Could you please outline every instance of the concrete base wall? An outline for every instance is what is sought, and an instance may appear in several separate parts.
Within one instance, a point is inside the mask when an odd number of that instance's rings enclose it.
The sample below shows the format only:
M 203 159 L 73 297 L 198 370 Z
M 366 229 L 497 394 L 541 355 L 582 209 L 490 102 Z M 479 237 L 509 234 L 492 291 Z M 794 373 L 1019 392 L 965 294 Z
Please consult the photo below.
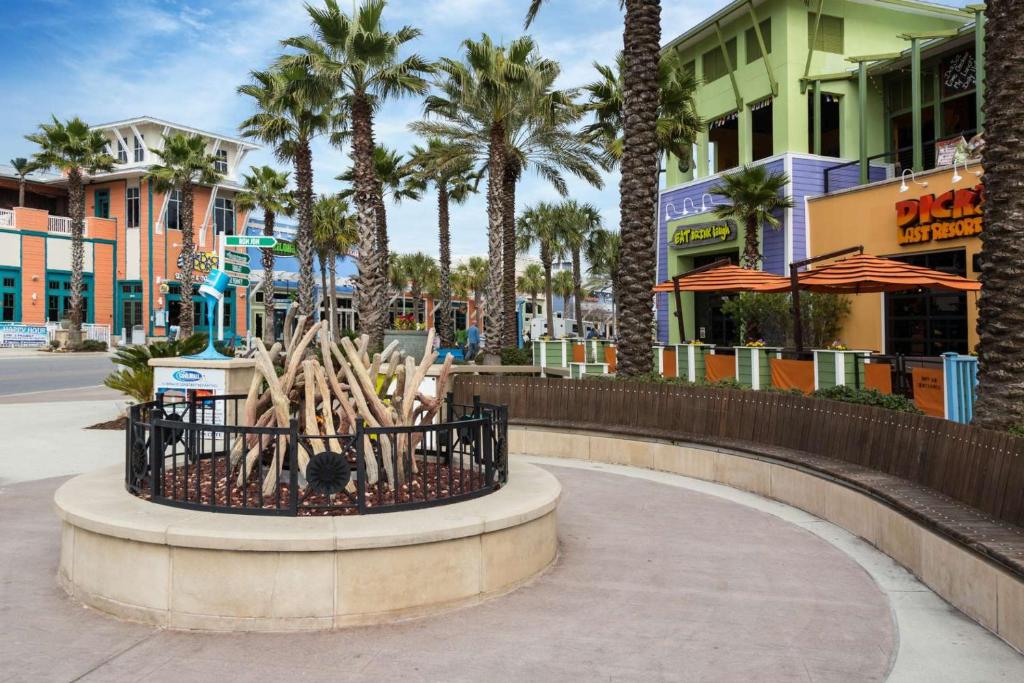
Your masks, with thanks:
M 547 568 L 557 556 L 556 509 L 561 489 L 553 475 L 526 463 L 512 464 L 508 485 L 497 492 L 470 501 L 428 509 L 355 517 L 272 518 L 185 510 L 150 503 L 125 492 L 120 467 L 76 477 L 59 488 L 54 500 L 63 524 L 58 582 L 69 594 L 88 605 L 117 616 L 169 628 L 226 631 L 299 631 L 378 623 L 438 612 L 512 590 Z
M 612 437 L 585 432 L 509 426 L 510 452 L 585 460 L 653 469 L 719 483 L 781 501 L 831 522 L 859 536 L 893 558 L 951 604 L 1020 651 L 1024 652 L 1024 581 L 960 545 L 950 542 L 881 502 L 841 484 L 789 466 L 735 452 L 719 451 L 691 444 Z

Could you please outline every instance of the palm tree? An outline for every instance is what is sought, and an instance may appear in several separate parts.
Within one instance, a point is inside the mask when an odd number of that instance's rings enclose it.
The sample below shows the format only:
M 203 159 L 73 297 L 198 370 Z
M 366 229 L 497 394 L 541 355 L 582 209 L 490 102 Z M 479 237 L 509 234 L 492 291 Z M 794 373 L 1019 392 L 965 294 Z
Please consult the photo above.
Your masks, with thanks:
M 552 286 L 553 292 L 562 298 L 563 310 L 563 319 L 568 306 L 569 297 L 574 295 L 576 290 L 576 286 L 571 272 L 567 270 L 561 270 L 554 275 L 552 282 Z M 578 331 L 582 336 L 582 321 L 578 319 Z M 554 336 L 551 327 L 548 331 L 549 336 Z
M 590 238 L 584 246 L 584 254 L 589 266 L 590 275 L 610 285 L 612 293 L 613 321 L 616 330 L 618 329 L 617 322 L 619 283 L 619 264 L 621 248 L 621 239 L 619 233 L 602 228 L 598 228 L 592 232 Z
M 19 193 L 18 206 L 24 206 L 25 200 L 25 196 L 26 176 L 36 170 L 37 166 L 30 160 L 22 157 L 18 157 L 10 160 L 10 163 L 18 177 L 18 189 Z
M 426 320 L 425 302 L 423 300 L 423 292 L 431 289 L 439 279 L 439 271 L 436 261 L 428 255 L 422 252 L 411 253 L 400 256 L 401 269 L 407 280 L 410 294 L 414 302 L 416 316 L 418 320 L 421 311 L 429 328 L 431 323 Z
M 630 247 L 622 253 L 620 270 L 623 328 L 618 349 L 618 374 L 628 377 L 649 372 L 652 319 L 651 295 L 655 274 L 654 234 L 649 220 L 657 211 L 659 164 L 657 125 L 659 104 L 660 24 L 661 0 L 621 0 L 626 9 L 623 39 L 623 152 L 621 162 L 620 198 L 621 238 Z M 531 0 L 526 19 L 527 26 L 533 20 L 544 0 Z
M 789 181 L 787 174 L 770 170 L 764 165 L 745 167 L 739 171 L 723 176 L 720 183 L 710 192 L 724 196 L 730 204 L 717 208 L 717 214 L 720 218 L 734 221 L 745 228 L 745 242 L 743 258 L 745 268 L 756 270 L 761 260 L 759 227 L 766 224 L 777 230 L 781 224 L 776 212 L 793 207 L 793 199 L 782 194 Z
M 238 92 L 253 98 L 257 111 L 239 126 L 243 134 L 273 146 L 275 154 L 279 160 L 292 163 L 295 170 L 295 203 L 298 215 L 298 227 L 295 243 L 299 266 L 298 309 L 301 314 L 311 317 L 314 309 L 313 242 L 313 179 L 311 141 L 319 135 L 340 124 L 341 116 L 333 109 L 332 92 L 304 64 L 279 61 L 271 70 L 251 72 L 251 83 L 238 87 Z
M 409 285 L 408 277 L 404 269 L 404 261 L 401 254 L 391 252 L 389 256 L 388 278 L 387 282 L 390 289 L 389 295 L 391 312 L 391 318 L 396 319 L 399 314 L 398 309 L 398 302 L 400 298 L 404 301 L 404 295 Z
M 582 333 L 582 251 L 589 242 L 594 231 L 601 228 L 602 223 L 600 213 L 596 207 L 588 203 L 581 204 L 575 200 L 568 200 L 557 207 L 557 216 L 561 227 L 562 241 L 564 247 L 571 257 L 572 271 L 575 288 L 573 293 L 574 315 L 578 325 L 578 330 Z
M 81 325 L 84 317 L 82 293 L 83 280 L 85 207 L 84 186 L 85 176 L 112 169 L 115 160 L 106 150 L 108 142 L 100 132 L 91 130 L 78 116 L 61 123 L 54 115 L 51 123 L 41 124 L 37 133 L 26 136 L 27 140 L 38 145 L 40 149 L 33 155 L 31 163 L 37 168 L 53 168 L 67 176 L 72 229 L 70 320 L 69 342 L 77 345 L 81 340 Z
M 251 166 L 250 173 L 243 176 L 243 190 L 236 195 L 235 204 L 241 211 L 250 211 L 259 207 L 263 212 L 263 235 L 273 238 L 276 216 L 280 214 L 290 215 L 292 208 L 292 196 L 288 190 L 289 174 L 285 172 L 279 172 L 269 166 L 265 165 L 261 167 Z M 275 256 L 272 248 L 263 248 L 262 253 L 262 264 L 264 275 L 262 285 L 265 312 L 264 317 L 263 340 L 268 347 L 274 341 L 275 330 L 274 270 Z
M 474 256 L 458 265 L 453 274 L 453 289 L 465 294 L 472 292 L 475 314 L 480 321 L 481 301 L 482 295 L 489 290 L 491 270 L 489 260 L 483 257 Z M 482 324 L 478 326 L 483 330 L 486 326 Z M 487 334 L 491 334 L 491 330 L 487 330 Z
M 182 336 L 192 335 L 194 325 L 192 295 L 195 253 L 193 216 L 194 210 L 194 189 L 196 185 L 214 185 L 222 176 L 216 169 L 216 157 L 208 152 L 206 140 L 201 136 L 176 133 L 164 137 L 163 148 L 154 150 L 163 162 L 150 168 L 145 177 L 159 193 L 179 192 L 180 198 L 180 227 L 182 238 L 182 255 L 184 266 L 181 273 L 180 288 L 181 293 L 180 324 Z M 215 333 L 211 328 L 209 335 Z
M 382 205 L 381 189 L 374 170 L 374 113 L 387 99 L 426 93 L 427 85 L 424 76 L 432 71 L 432 65 L 416 54 L 400 59 L 398 54 L 404 45 L 419 36 L 422 31 L 407 25 L 392 33 L 384 30 L 381 21 L 385 0 L 366 0 L 349 16 L 340 9 L 337 0 L 326 0 L 323 9 L 306 4 L 306 9 L 313 23 L 313 34 L 283 40 L 285 46 L 299 49 L 300 55 L 291 58 L 305 62 L 318 75 L 333 83 L 350 122 L 354 180 L 354 198 L 360 235 L 359 279 L 360 283 L 359 312 L 360 326 L 370 334 L 372 348 L 381 347 L 383 339 L 387 293 L 384 285 L 387 273 L 388 253 L 386 226 L 381 233 L 376 215 Z
M 530 263 L 524 269 L 522 273 L 517 280 L 517 290 L 529 294 L 531 301 L 531 320 L 537 316 L 536 310 L 538 294 L 545 290 L 546 284 L 545 272 L 542 266 L 536 263 Z
M 462 204 L 477 190 L 481 174 L 475 171 L 471 160 L 463 156 L 454 155 L 451 147 L 438 138 L 429 138 L 426 147 L 413 146 L 409 163 L 410 181 L 414 186 L 425 188 L 432 187 L 436 190 L 438 200 L 439 272 L 437 316 L 440 320 L 439 337 L 443 348 L 454 348 L 455 342 L 452 308 L 450 221 L 449 209 L 451 203 Z
M 348 203 L 338 195 L 327 195 L 319 197 L 314 205 L 314 248 L 320 261 L 321 283 L 328 309 L 329 329 L 334 338 L 338 338 L 337 314 L 338 316 L 336 278 L 337 260 L 339 256 L 346 254 L 357 240 L 354 217 L 349 213 Z
M 526 209 L 517 221 L 517 245 L 519 253 L 528 253 L 534 246 L 538 246 L 544 280 L 545 306 L 547 333 L 553 336 L 553 301 L 552 297 L 553 287 L 552 271 L 555 258 L 561 258 L 564 252 L 564 236 L 562 232 L 562 223 L 559 219 L 556 206 L 542 202 L 533 207 Z
M 982 290 L 979 302 L 978 322 L 979 344 L 979 387 L 974 413 L 975 424 L 994 429 L 1024 428 L 1024 376 L 1020 364 L 1020 349 L 1024 347 L 1024 317 L 1021 306 L 1024 295 L 1024 274 L 1022 268 L 1020 218 L 1024 201 L 1019 189 L 1024 170 L 1019 154 L 1021 137 L 1024 133 L 1024 122 L 1020 115 L 1021 75 L 1017 67 L 1018 41 L 1007 43 L 1021 26 L 1022 18 L 1018 5 L 1002 0 L 990 0 L 985 11 L 990 20 L 985 22 L 985 58 L 987 73 L 985 99 L 985 144 L 983 155 L 985 174 L 985 226 L 980 257 Z

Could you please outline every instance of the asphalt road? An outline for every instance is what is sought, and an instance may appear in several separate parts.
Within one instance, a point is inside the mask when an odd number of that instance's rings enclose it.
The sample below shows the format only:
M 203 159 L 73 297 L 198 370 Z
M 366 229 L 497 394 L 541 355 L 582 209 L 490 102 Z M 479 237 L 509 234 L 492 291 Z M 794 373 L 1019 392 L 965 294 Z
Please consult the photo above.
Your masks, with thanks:
M 41 352 L 35 355 L 4 357 L 0 355 L 0 396 L 6 396 L 36 392 L 94 387 L 102 384 L 102 380 L 115 368 L 108 354 L 64 354 L 54 355 Z

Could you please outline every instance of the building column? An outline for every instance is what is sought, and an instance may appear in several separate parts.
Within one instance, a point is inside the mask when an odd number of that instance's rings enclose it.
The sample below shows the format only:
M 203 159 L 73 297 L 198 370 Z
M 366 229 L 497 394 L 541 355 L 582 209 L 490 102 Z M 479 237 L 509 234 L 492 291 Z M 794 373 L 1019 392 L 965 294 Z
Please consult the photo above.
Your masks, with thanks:
M 816 155 L 821 155 L 821 80 L 815 80 L 813 86 L 813 146 L 812 153 Z
M 858 94 L 859 116 L 859 152 L 860 184 L 866 184 L 869 179 L 867 133 L 868 135 L 867 116 L 867 63 L 861 60 L 858 64 Z
M 922 125 L 922 104 L 921 57 L 919 38 L 911 37 L 911 68 L 912 110 L 912 141 L 913 149 L 912 160 L 913 172 L 919 172 L 923 170 Z
M 983 109 L 985 93 L 985 46 L 984 42 L 985 22 L 984 5 L 973 5 L 975 20 L 975 98 L 977 129 L 979 134 L 983 128 L 985 119 Z
M 696 167 L 694 170 L 694 178 L 702 178 L 709 175 L 708 169 L 709 161 L 709 136 L 707 130 L 702 128 L 698 133 L 697 138 L 697 152 Z

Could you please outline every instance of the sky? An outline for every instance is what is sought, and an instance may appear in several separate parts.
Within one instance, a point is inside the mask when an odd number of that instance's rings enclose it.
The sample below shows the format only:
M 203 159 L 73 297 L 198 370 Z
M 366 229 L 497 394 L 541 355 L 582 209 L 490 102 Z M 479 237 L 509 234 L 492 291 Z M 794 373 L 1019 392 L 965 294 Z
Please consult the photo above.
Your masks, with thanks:
M 0 0 L 0 40 L 5 47 L 5 67 L 0 73 L 3 106 L 0 110 L 0 160 L 32 154 L 35 146 L 23 139 L 52 114 L 64 119 L 76 115 L 95 125 L 145 114 L 221 134 L 238 136 L 238 123 L 252 111 L 249 100 L 235 92 L 251 70 L 265 68 L 280 52 L 279 40 L 309 30 L 302 0 L 133 0 L 124 3 L 111 0 Z M 622 17 L 618 0 L 551 0 L 529 31 L 546 57 L 557 59 L 563 65 L 558 87 L 576 87 L 594 80 L 593 61 L 609 63 L 621 46 Z M 486 33 L 504 43 L 521 35 L 527 0 L 391 0 L 384 13 L 389 30 L 407 24 L 420 28 L 423 34 L 409 49 L 431 59 L 459 56 L 461 41 Z M 436 195 L 429 193 L 419 201 L 388 207 L 392 250 L 437 253 Z M 486 202 L 482 193 L 452 211 L 452 252 L 457 256 L 486 253 Z M 403 153 L 419 140 L 406 126 L 423 115 L 419 98 L 389 102 L 376 117 L 376 140 Z M 336 192 L 342 185 L 333 178 L 350 165 L 348 149 L 340 150 L 320 139 L 314 146 L 314 175 L 316 192 Z M 618 174 L 605 174 L 603 190 L 570 179 L 570 196 L 597 205 L 607 227 L 618 228 Z M 722 5 L 725 0 L 681 0 L 662 10 L 666 39 L 676 35 Z M 518 188 L 518 210 L 541 200 L 558 200 L 558 195 L 548 183 L 528 173 Z M 267 149 L 249 155 L 247 163 L 285 168 Z M 340 0 L 345 8 L 353 0 Z

